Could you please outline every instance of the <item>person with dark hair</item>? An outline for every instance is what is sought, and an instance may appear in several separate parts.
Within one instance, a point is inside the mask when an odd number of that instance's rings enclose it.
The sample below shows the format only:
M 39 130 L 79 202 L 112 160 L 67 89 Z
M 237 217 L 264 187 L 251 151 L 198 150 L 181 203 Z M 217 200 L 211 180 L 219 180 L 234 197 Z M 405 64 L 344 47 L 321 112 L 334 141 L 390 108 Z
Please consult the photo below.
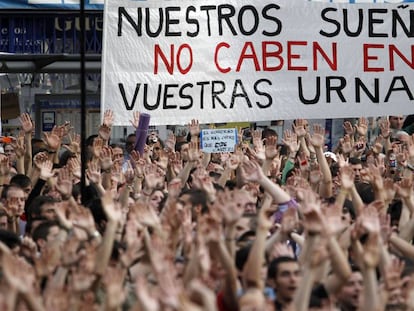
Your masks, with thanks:
M 89 136 L 88 136 L 86 140 L 85 139 L 86 151 L 86 157 L 88 161 L 93 158 L 93 146 L 95 139 L 99 137 L 99 135 L 98 134 L 94 134 Z
M 17 234 L 3 228 L 0 228 L 0 242 L 4 244 L 14 252 L 16 251 L 16 247 L 17 249 L 21 244 L 21 240 L 19 236 Z
M 29 195 L 32 189 L 32 185 L 31 180 L 27 175 L 21 174 L 15 174 L 10 180 L 10 185 L 15 185 L 19 187 L 23 190 L 26 195 L 26 200 Z
M 48 247 L 50 247 L 50 243 L 54 242 L 59 234 L 60 232 L 60 227 L 58 223 L 59 222 L 51 221 L 43 221 L 34 228 L 32 235 L 32 238 L 38 247 L 38 248 L 41 253 Z
M 36 225 L 41 221 L 47 220 L 51 221 L 55 221 L 57 218 L 55 211 L 56 200 L 49 196 L 44 196 L 42 195 L 35 198 L 26 209 L 26 215 L 27 223 L 25 229 L 26 234 L 30 235 Z
M 62 151 L 64 152 L 60 154 L 59 159 L 59 163 L 58 163 L 60 167 L 63 167 L 67 165 L 69 159 L 74 158 L 76 158 L 76 154 L 73 152 L 69 150 Z
M 164 144 L 163 140 L 155 133 L 151 133 L 151 134 L 147 136 L 146 144 L 150 149 L 150 157 L 153 162 L 159 160 L 160 158 L 161 151 L 163 150 L 165 145 Z
M 126 138 L 125 142 L 125 146 L 126 156 L 130 157 L 129 156 L 134 149 L 136 140 L 136 134 L 134 133 L 130 133 Z
M 205 190 L 192 188 L 187 190 L 182 191 L 178 199 L 178 203 L 180 203 L 184 206 L 182 207 L 191 209 L 193 221 L 194 220 L 198 219 L 199 216 L 208 212 L 208 196 Z
M 151 193 L 149 197 L 149 200 L 148 205 L 158 214 L 160 214 L 164 206 L 165 200 L 166 202 L 167 197 L 166 193 L 164 193 L 163 189 L 157 188 L 155 188 Z
M 268 267 L 268 271 L 267 275 L 269 283 L 271 284 L 274 289 L 276 294 L 275 307 L 277 311 L 284 310 L 292 301 L 297 288 L 298 288 L 301 277 L 300 268 L 297 260 L 291 257 L 281 256 L 271 261 Z
M 359 310 L 360 304 L 360 299 L 362 298 L 363 286 L 363 277 L 361 271 L 357 267 L 353 266 L 351 275 L 345 285 L 341 288 L 339 292 L 336 296 L 338 305 L 341 311 L 354 311 Z
M 262 139 L 264 142 L 265 145 L 266 143 L 267 138 L 271 137 L 271 136 L 276 138 L 276 143 L 278 139 L 278 135 L 276 131 L 270 128 L 265 128 L 262 132 Z
M 354 182 L 357 183 L 361 181 L 361 171 L 363 168 L 361 159 L 356 157 L 350 157 L 349 159 L 349 163 L 351 166 L 354 172 Z
M 43 218 L 49 220 L 56 220 L 55 205 L 57 201 L 53 198 L 49 196 L 45 195 L 42 195 L 35 198 L 28 207 L 27 211 L 28 221 L 30 221 L 33 219 Z
M 26 195 L 21 187 L 14 185 L 7 185 L 3 187 L 2 194 L 2 202 L 7 212 L 8 216 L 8 222 L 13 225 L 9 227 L 14 229 L 11 230 L 18 234 L 23 234 L 20 229 L 20 217 L 24 212 L 25 203 L 26 199 Z

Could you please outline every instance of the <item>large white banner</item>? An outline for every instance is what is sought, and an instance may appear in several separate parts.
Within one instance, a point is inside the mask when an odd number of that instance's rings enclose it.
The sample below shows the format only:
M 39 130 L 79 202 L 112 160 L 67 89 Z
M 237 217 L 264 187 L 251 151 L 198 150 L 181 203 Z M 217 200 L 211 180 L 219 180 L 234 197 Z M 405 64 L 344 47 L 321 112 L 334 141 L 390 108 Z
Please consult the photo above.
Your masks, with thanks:
M 302 0 L 257 0 L 159 1 L 107 0 L 105 6 L 102 88 L 102 110 L 111 109 L 116 112 L 116 125 L 128 125 L 134 111 L 151 113 L 151 125 L 183 124 L 196 117 L 201 123 L 219 122 L 258 121 L 301 118 L 335 118 L 407 114 L 414 113 L 414 17 L 414 5 L 409 3 L 389 4 L 362 4 L 310 2 Z

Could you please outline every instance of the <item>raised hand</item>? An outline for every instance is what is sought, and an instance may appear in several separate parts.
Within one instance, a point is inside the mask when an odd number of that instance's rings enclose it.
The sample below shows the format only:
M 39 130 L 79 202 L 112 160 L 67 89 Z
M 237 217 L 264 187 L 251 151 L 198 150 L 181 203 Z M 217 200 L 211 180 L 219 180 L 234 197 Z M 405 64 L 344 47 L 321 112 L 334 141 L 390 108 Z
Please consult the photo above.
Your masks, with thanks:
M 48 180 L 49 178 L 53 177 L 53 173 L 52 171 L 53 165 L 52 161 L 48 160 L 46 160 L 39 165 L 40 171 L 40 178 L 44 180 Z
M 321 233 L 325 229 L 323 219 L 323 215 L 321 209 L 321 203 L 315 192 L 309 189 L 310 190 L 302 190 L 298 191 L 298 195 L 302 200 L 302 213 L 304 217 L 304 222 L 303 224 L 308 233 L 314 234 Z
M 316 148 L 323 148 L 323 147 L 325 143 L 325 130 L 321 125 L 317 124 L 316 123 L 313 127 L 313 133 L 311 137 L 311 144 Z
M 112 159 L 113 157 L 112 150 L 110 147 L 104 146 L 101 150 L 99 157 L 102 171 L 106 171 L 111 169 L 113 165 L 113 161 Z
M 298 138 L 300 138 L 305 137 L 306 133 L 307 133 L 305 127 L 305 119 L 296 119 L 295 123 L 297 125 L 293 124 L 293 129 Z
M 81 178 L 81 167 L 80 160 L 77 158 L 70 158 L 68 161 L 68 166 L 73 176 L 79 179 Z
M 131 124 L 136 130 L 139 126 L 140 112 L 138 111 L 134 111 L 133 114 L 133 119 L 131 120 L 130 121 Z
M 164 181 L 164 176 L 160 173 L 159 169 L 156 164 L 147 164 L 144 169 L 144 173 L 145 177 L 144 183 L 146 191 L 154 189 L 159 186 L 163 186 L 162 185 Z
M 258 182 L 264 177 L 264 174 L 261 168 L 257 162 L 251 161 L 246 161 L 241 164 L 242 171 L 241 169 L 243 179 L 247 181 Z
M 73 128 L 70 123 L 70 121 L 64 121 L 66 122 L 62 125 L 58 126 L 58 135 L 61 139 L 69 135 L 69 133 Z
M 21 127 L 25 134 L 30 134 L 32 133 L 34 129 L 34 125 L 29 114 L 27 113 L 23 113 L 19 118 L 19 119 L 21 126 Z
M 159 158 L 157 162 L 156 163 L 158 166 L 164 170 L 166 170 L 168 166 L 168 155 L 166 151 L 165 150 L 161 150 L 159 154 Z
M 115 222 L 117 222 L 121 221 L 122 217 L 122 212 L 119 206 L 115 200 L 114 200 L 112 192 L 109 190 L 104 193 L 101 199 L 103 208 L 107 218 Z
M 114 120 L 113 111 L 108 109 L 109 110 L 105 110 L 103 120 L 103 125 L 109 128 L 111 128 L 113 124 Z
M 93 142 L 92 149 L 93 155 L 95 158 L 99 158 L 103 149 L 104 145 L 103 139 L 99 137 L 96 137 Z
M 398 195 L 403 199 L 404 199 L 408 200 L 413 194 L 413 183 L 411 179 L 412 178 L 404 177 L 396 186 Z
M 379 137 L 376 137 L 374 144 L 372 147 L 373 152 L 376 154 L 378 154 L 382 152 L 383 148 L 383 138 L 381 136 L 377 136 Z
M 278 155 L 277 143 L 277 139 L 275 136 L 271 136 L 266 139 L 265 152 L 266 159 L 272 160 L 273 159 Z
M 79 134 L 73 133 L 68 135 L 70 143 L 69 146 L 66 146 L 67 149 L 72 152 L 76 154 L 79 154 L 81 150 L 80 147 L 81 142 L 81 138 Z
M 97 185 L 101 184 L 102 180 L 102 174 L 101 176 L 100 166 L 95 161 L 91 161 L 90 163 L 89 161 L 87 172 L 86 170 L 87 177 L 91 183 L 93 183 Z
M 389 138 L 391 134 L 390 123 L 387 119 L 383 119 L 385 120 L 381 120 L 379 124 L 380 128 L 380 133 L 383 138 Z
M 102 124 L 99 128 L 98 132 L 99 136 L 104 142 L 108 142 L 110 138 L 111 134 L 111 127 L 108 126 L 104 124 Z
M 255 148 L 260 147 L 263 145 L 262 136 L 262 131 L 260 130 L 256 130 L 252 131 L 252 139 L 253 145 Z
M 358 141 L 355 142 L 353 146 L 353 149 L 350 156 L 353 157 L 357 157 L 357 158 L 361 157 L 365 150 L 366 146 L 366 138 L 361 136 Z
M 297 139 L 297 135 L 291 131 L 289 130 L 285 130 L 284 133 L 284 137 L 282 141 L 288 148 L 290 153 L 296 153 L 299 149 L 300 146 Z
M 13 147 L 17 158 L 20 158 L 24 156 L 25 152 L 24 131 L 23 133 L 22 130 L 19 134 L 19 137 L 13 142 L 11 144 Z
M 366 118 L 362 117 L 358 119 L 358 122 L 356 126 L 355 125 L 356 132 L 357 132 L 359 136 L 366 136 L 368 129 L 368 122 Z
M 61 195 L 63 200 L 69 199 L 72 195 L 73 182 L 72 181 L 68 166 L 60 169 L 58 175 L 57 183 L 56 185 L 56 189 Z
M 57 151 L 60 147 L 61 142 L 61 138 L 58 134 L 58 129 L 55 125 L 54 127 L 50 133 L 46 132 L 43 133 L 45 140 L 46 143 L 49 147 L 50 151 Z
M 342 151 L 343 154 L 349 154 L 351 153 L 353 148 L 352 149 L 352 144 L 351 140 L 350 135 L 346 134 L 343 138 L 340 139 L 340 144 Z
M 33 161 L 36 168 L 40 170 L 42 163 L 48 160 L 48 156 L 46 152 L 38 152 L 34 157 Z
M 202 154 L 199 147 L 199 143 L 197 142 L 190 142 L 189 145 L 188 153 L 188 157 L 190 162 L 200 162 Z
M 340 170 L 340 175 L 341 187 L 346 190 L 350 190 L 353 187 L 354 183 L 354 172 L 351 166 L 348 165 L 343 167 Z
M 10 172 L 10 165 L 9 158 L 3 154 L 0 154 L 0 176 L 8 176 Z
M 346 121 L 345 121 L 343 125 L 344 130 L 346 135 L 349 135 L 347 136 L 352 137 L 354 134 L 354 129 L 351 123 L 352 122 Z
M 244 212 L 244 205 L 241 204 L 241 202 L 236 202 L 236 198 L 239 193 L 245 190 L 236 190 L 230 191 L 232 190 L 225 189 L 225 191 L 219 192 L 216 201 L 218 209 L 220 209 L 223 214 L 224 222 L 229 226 L 236 224 L 237 222 L 242 216 Z
M 188 125 L 189 130 L 192 137 L 198 137 L 200 133 L 200 129 L 199 122 L 197 119 L 192 119 L 190 123 Z

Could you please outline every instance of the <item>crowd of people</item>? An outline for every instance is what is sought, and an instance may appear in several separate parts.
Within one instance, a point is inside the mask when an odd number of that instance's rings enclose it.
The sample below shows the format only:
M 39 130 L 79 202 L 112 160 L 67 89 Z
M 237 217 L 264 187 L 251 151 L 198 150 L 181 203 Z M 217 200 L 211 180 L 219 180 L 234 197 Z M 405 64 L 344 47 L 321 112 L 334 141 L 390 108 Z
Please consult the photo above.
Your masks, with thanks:
M 307 120 L 297 119 L 281 138 L 270 128 L 253 132 L 249 141 L 241 130 L 233 153 L 208 154 L 200 150 L 200 125 L 196 119 L 163 140 L 154 133 L 147 134 L 143 151 L 137 147 L 140 113 L 134 113 L 132 123 L 138 131 L 128 136 L 124 145 L 111 143 L 111 129 L 116 116 L 107 110 L 97 134 L 86 139 L 86 180 L 84 188 L 80 187 L 82 174 L 80 138 L 68 123 L 56 126 L 40 140 L 31 137 L 35 126 L 27 113 L 20 116 L 21 130 L 19 136 L 3 146 L 4 153 L 0 154 L 0 184 L 2 196 L 0 211 L 0 310 L 67 310 L 206 311 L 329 310 L 351 311 L 414 310 L 414 197 L 413 193 L 414 139 L 409 127 L 403 128 L 403 117 L 397 116 L 380 119 L 377 130 L 379 136 L 368 138 L 369 126 L 367 119 L 361 117 L 354 123 L 344 122 L 344 135 L 332 151 L 325 150 L 325 129 L 320 125 L 309 126 Z

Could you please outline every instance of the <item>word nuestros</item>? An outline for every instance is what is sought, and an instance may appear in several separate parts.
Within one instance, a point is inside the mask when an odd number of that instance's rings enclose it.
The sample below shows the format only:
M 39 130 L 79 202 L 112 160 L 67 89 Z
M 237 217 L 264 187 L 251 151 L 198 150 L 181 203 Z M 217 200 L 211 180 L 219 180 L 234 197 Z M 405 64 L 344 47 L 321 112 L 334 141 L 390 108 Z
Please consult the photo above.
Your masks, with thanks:
M 229 4 L 215 5 L 187 6 L 189 7 L 170 6 L 162 8 L 145 8 L 139 7 L 134 10 L 128 10 L 124 7 L 118 7 L 118 37 L 123 36 L 124 22 L 128 22 L 127 25 L 132 26 L 138 37 L 145 36 L 155 38 L 160 36 L 173 37 L 179 37 L 183 36 L 192 37 L 196 37 L 201 34 L 211 36 L 222 36 L 226 34 L 250 36 L 259 32 L 265 36 L 274 36 L 280 34 L 282 27 L 282 23 L 276 14 L 280 8 L 278 4 L 270 3 L 259 9 L 252 5 L 246 5 L 238 7 Z

